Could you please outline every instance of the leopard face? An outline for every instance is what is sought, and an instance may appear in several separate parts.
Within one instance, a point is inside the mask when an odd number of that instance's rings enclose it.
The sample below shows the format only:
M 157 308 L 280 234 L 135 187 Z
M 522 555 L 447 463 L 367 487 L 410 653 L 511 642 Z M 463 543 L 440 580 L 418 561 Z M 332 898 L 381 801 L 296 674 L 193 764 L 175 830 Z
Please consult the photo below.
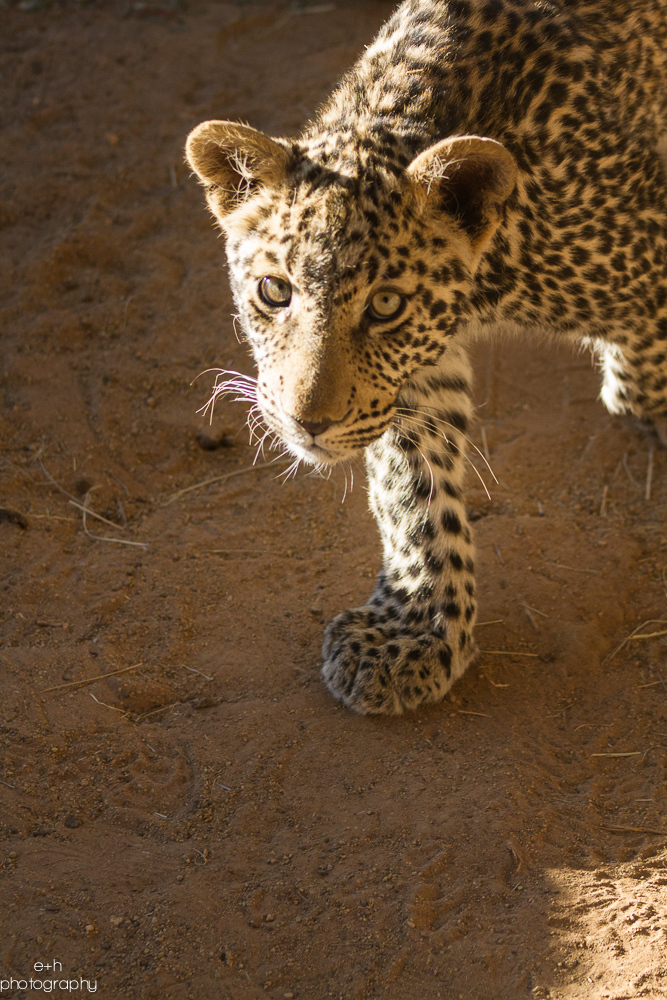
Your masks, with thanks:
M 318 151 L 273 140 L 244 127 L 215 122 L 205 123 L 189 138 L 189 160 L 206 185 L 209 203 L 225 231 L 232 288 L 241 328 L 252 350 L 258 371 L 257 402 L 266 423 L 295 456 L 313 464 L 330 465 L 346 458 L 378 439 L 394 421 L 403 387 L 441 359 L 451 335 L 466 312 L 469 289 L 481 248 L 489 239 L 499 215 L 492 199 L 506 196 L 513 179 L 513 162 L 502 146 L 490 140 L 458 140 L 472 149 L 470 177 L 458 176 L 458 185 L 489 181 L 490 200 L 466 220 L 446 209 L 454 197 L 451 170 L 443 185 L 443 150 L 399 164 L 393 159 L 381 164 L 362 158 L 333 161 Z

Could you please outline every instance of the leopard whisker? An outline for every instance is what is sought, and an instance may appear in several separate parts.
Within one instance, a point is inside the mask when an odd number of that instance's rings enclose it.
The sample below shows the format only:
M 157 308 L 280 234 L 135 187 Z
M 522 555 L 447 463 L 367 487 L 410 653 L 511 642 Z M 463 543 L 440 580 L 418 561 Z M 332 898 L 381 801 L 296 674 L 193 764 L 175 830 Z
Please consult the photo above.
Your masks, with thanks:
M 302 460 L 298 457 L 287 467 L 288 468 L 275 477 L 279 479 L 284 477 L 283 481 L 283 485 L 296 475 L 299 466 Z M 288 454 L 288 452 L 284 452 L 283 454 Z
M 428 414 L 427 419 L 434 421 L 451 428 L 461 435 L 479 455 L 485 464 L 492 476 L 496 484 L 500 484 L 486 456 L 474 442 L 471 438 L 449 421 L 444 420 L 441 416 Z M 410 415 L 419 414 L 421 410 L 411 410 L 410 408 L 398 407 L 396 412 L 404 412 Z M 429 409 L 434 409 L 434 407 L 425 407 Z
M 347 494 L 348 490 L 348 486 L 347 469 L 343 465 L 343 471 L 345 486 L 342 500 L 340 505 L 343 505 L 345 501 Z
M 226 370 L 215 367 L 211 367 L 213 368 L 206 369 L 201 372 L 191 381 L 190 385 L 192 385 L 203 375 L 212 372 L 217 372 L 216 379 L 221 374 L 227 374 Z
M 234 334 L 236 339 L 239 344 L 243 344 L 242 335 L 240 336 L 237 328 L 237 324 L 241 319 L 241 314 L 232 314 L 232 321 Z
M 431 417 L 423 418 L 421 424 L 416 418 L 420 416 L 419 411 L 415 411 L 405 414 L 399 412 L 399 419 L 409 419 L 414 421 L 417 427 L 427 431 L 431 429 L 427 421 L 436 419 Z M 480 481 L 488 499 L 491 500 L 491 495 L 485 482 L 481 474 L 468 455 L 464 454 L 464 459 L 473 470 Z M 440 422 L 452 427 L 457 433 L 461 433 L 465 440 L 470 440 L 453 425 L 441 420 Z M 456 444 L 451 442 L 446 433 L 442 432 L 443 439 L 448 443 Z M 415 445 L 425 462 L 426 460 L 422 451 Z M 491 469 L 490 470 L 497 484 L 498 481 Z M 483 455 L 481 455 L 487 465 L 489 465 Z

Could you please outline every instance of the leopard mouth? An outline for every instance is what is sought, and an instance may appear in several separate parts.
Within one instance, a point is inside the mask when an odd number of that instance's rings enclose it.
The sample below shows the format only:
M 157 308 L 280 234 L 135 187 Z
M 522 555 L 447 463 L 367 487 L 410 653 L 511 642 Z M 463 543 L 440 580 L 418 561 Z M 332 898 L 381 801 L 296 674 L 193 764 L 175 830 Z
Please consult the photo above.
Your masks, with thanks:
M 285 446 L 291 454 L 311 465 L 332 466 L 352 458 L 381 437 L 391 426 L 394 420 L 394 413 L 384 414 L 379 424 L 370 426 L 355 426 L 355 419 L 349 420 L 353 410 L 349 410 L 341 420 L 327 426 L 324 430 L 315 433 L 297 419 L 279 410 L 264 399 L 258 400 L 264 420 L 268 428 Z
M 312 439 L 306 442 L 301 439 L 297 440 L 281 431 L 280 435 L 281 439 L 292 453 L 310 464 L 332 466 L 349 460 L 359 455 L 370 445 L 379 439 L 391 427 L 392 421 L 388 420 L 381 427 L 370 430 L 354 430 L 348 428 L 344 435 L 344 439 L 329 440 L 322 443 Z

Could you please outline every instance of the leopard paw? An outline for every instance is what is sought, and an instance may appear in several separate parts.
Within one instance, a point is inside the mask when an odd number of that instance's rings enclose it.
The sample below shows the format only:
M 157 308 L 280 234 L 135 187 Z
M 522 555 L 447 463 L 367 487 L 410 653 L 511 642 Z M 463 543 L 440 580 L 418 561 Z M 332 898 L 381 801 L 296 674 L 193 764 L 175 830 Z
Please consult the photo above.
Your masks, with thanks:
M 424 704 L 440 701 L 454 682 L 464 671 L 474 654 L 474 639 L 463 631 L 464 641 L 458 637 L 455 650 L 444 637 L 428 631 L 407 631 L 399 622 L 382 620 L 384 616 L 376 608 L 367 606 L 342 613 L 329 624 L 326 630 L 323 651 L 323 678 L 331 694 L 348 707 L 361 714 L 400 714 Z

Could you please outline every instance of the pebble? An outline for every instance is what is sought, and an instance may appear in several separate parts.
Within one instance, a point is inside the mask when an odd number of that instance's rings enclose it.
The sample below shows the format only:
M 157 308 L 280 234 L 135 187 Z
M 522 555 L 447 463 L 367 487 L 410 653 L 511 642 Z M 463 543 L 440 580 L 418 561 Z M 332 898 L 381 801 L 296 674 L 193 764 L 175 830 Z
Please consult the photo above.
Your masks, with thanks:
M 209 451 L 217 450 L 219 448 L 228 448 L 233 446 L 233 438 L 226 430 L 216 431 L 209 429 L 201 429 L 196 432 L 195 437 L 196 442 L 202 450 Z

